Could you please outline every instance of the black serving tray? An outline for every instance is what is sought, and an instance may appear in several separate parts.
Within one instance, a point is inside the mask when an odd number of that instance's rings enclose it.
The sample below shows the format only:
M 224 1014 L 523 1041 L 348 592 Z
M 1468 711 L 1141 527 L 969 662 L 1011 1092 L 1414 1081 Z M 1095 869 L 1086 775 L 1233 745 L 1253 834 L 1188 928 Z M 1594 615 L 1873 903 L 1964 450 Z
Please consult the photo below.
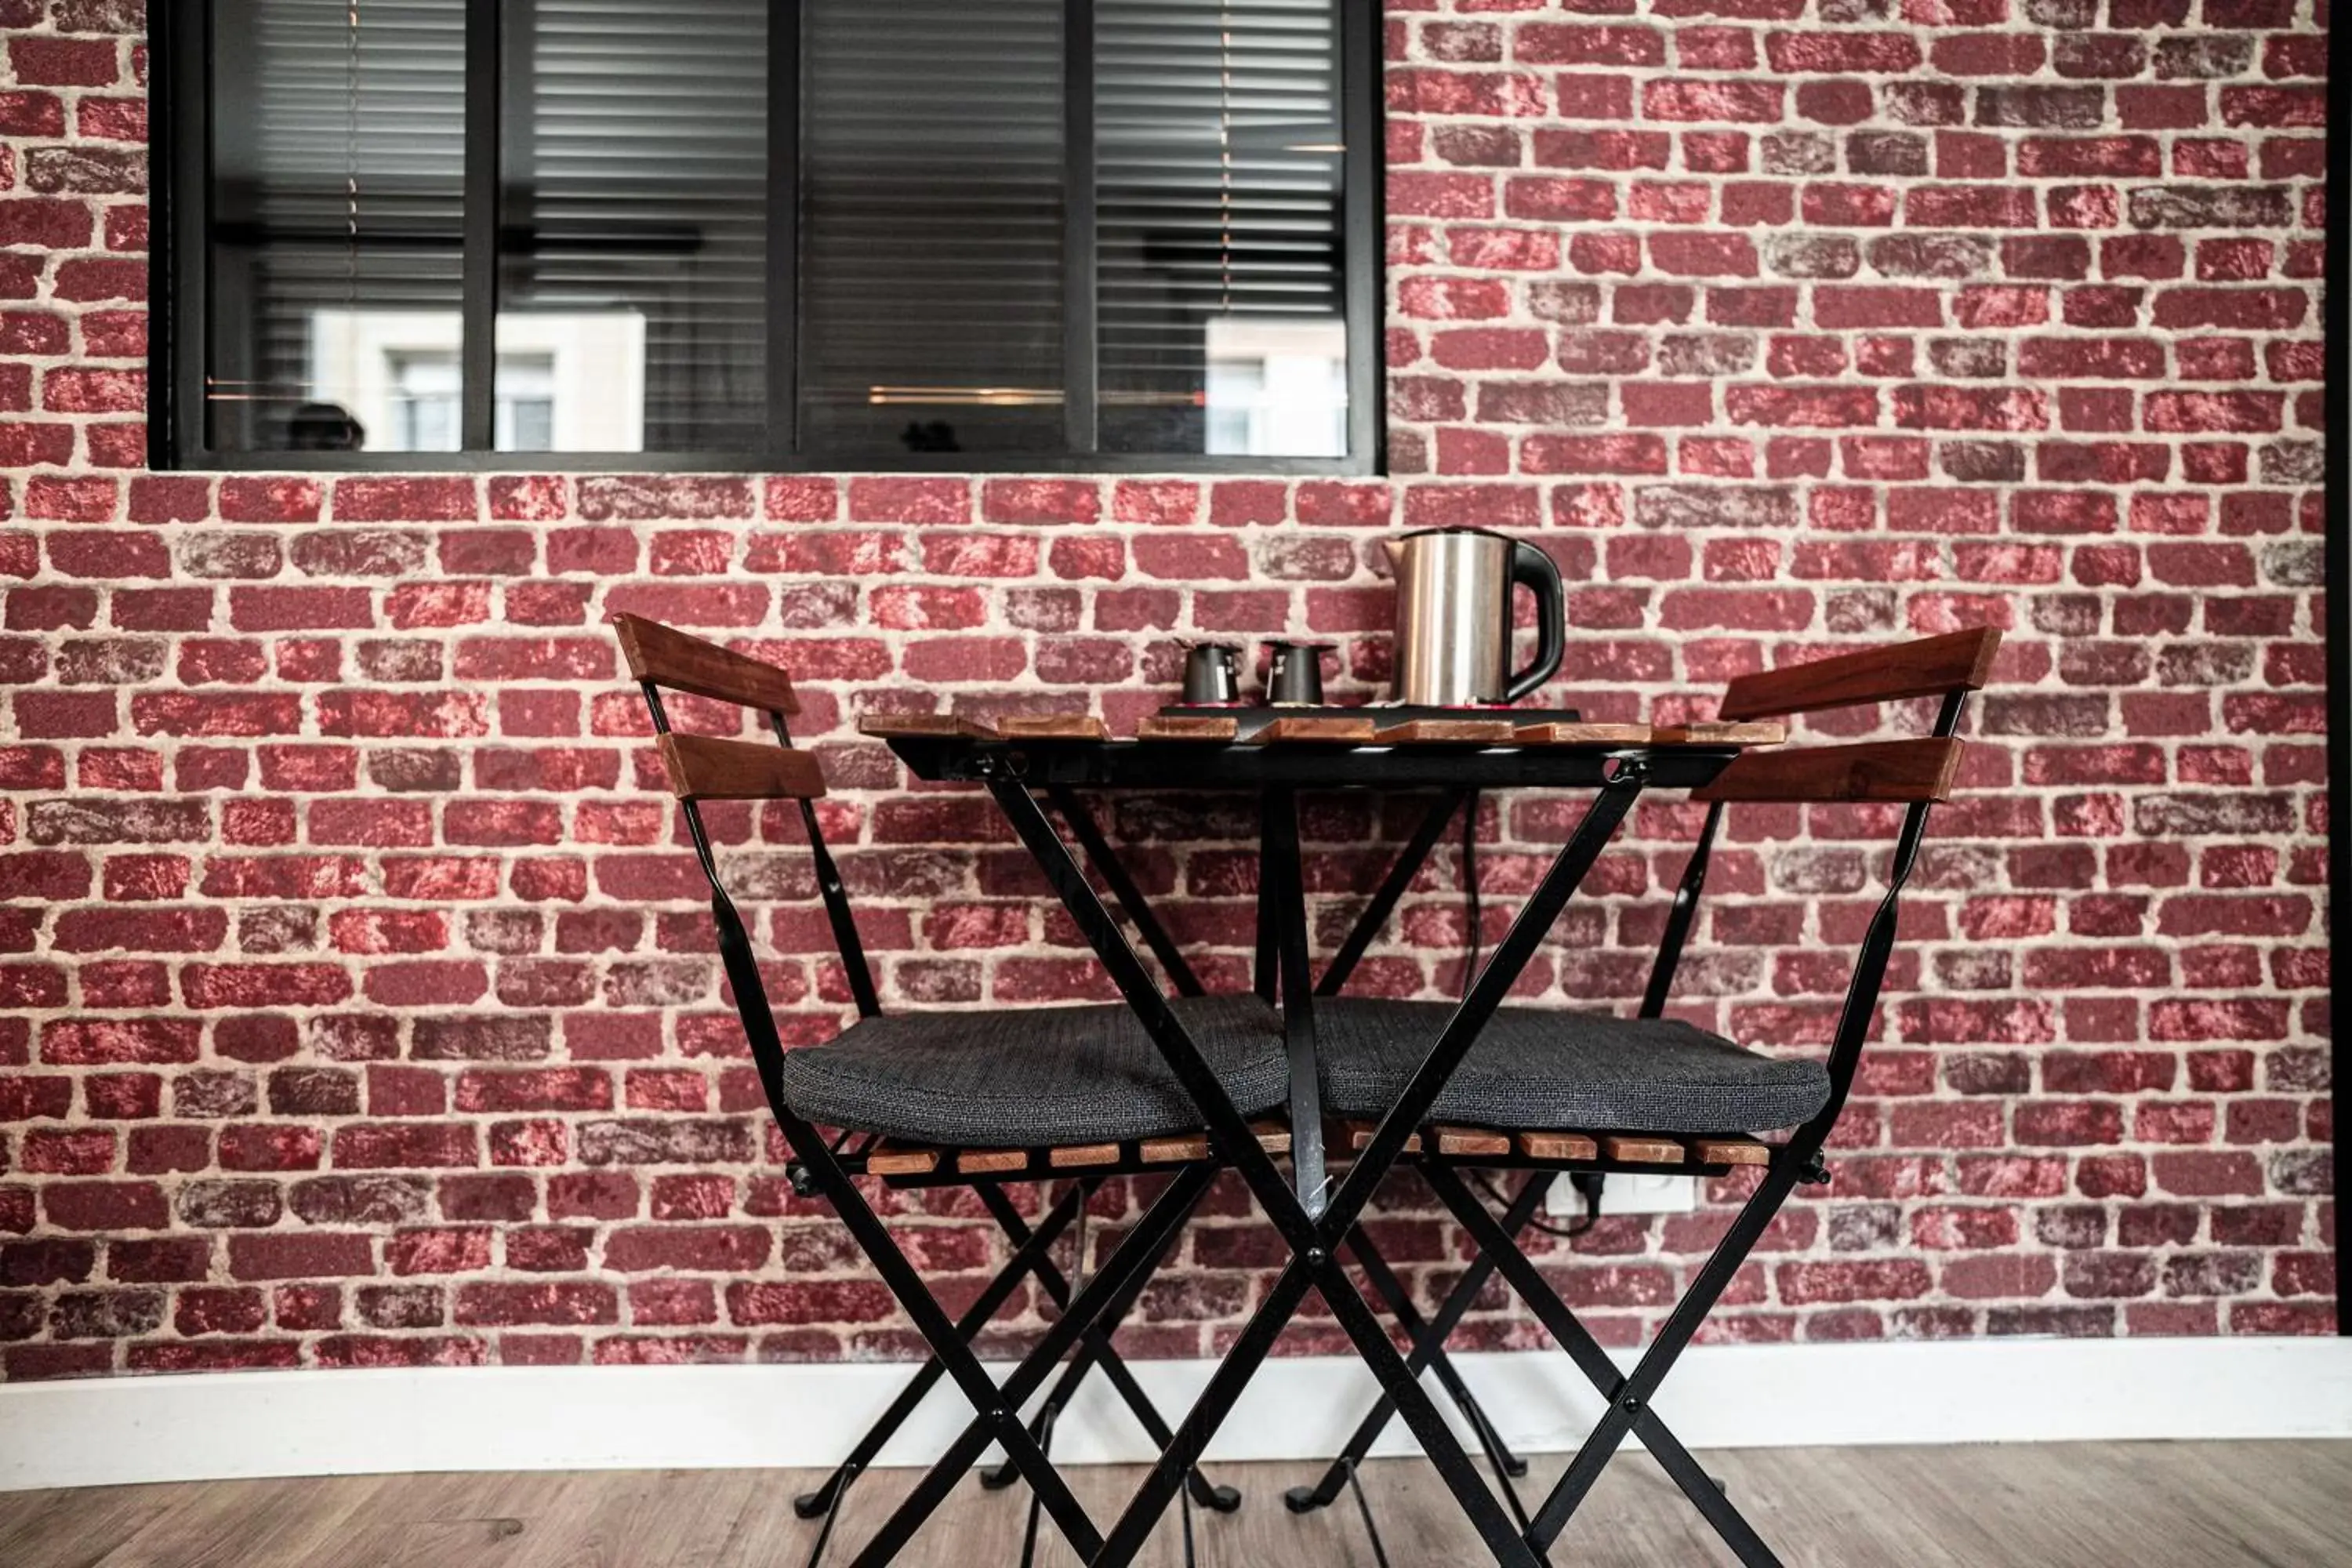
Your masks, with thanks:
M 1237 721 L 1236 739 L 1246 739 L 1277 720 L 1298 718 L 1371 719 L 1382 728 L 1419 721 L 1505 720 L 1517 723 L 1581 722 L 1580 711 L 1575 709 L 1387 704 L 1276 706 L 1261 703 L 1217 704 L 1188 704 L 1179 702 L 1160 709 L 1160 717 L 1228 719 Z

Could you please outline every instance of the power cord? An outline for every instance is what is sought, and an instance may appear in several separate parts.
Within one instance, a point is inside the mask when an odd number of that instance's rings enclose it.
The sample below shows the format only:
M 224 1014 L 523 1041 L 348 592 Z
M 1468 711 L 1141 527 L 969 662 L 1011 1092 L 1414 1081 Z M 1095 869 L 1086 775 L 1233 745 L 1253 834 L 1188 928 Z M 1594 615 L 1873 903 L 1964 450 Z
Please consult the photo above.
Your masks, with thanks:
M 1604 1175 L 1597 1172 L 1569 1173 L 1570 1183 L 1584 1200 L 1585 1213 L 1581 1218 L 1565 1226 L 1555 1225 L 1539 1218 L 1530 1217 L 1527 1227 L 1541 1234 L 1570 1240 L 1594 1228 L 1600 1217 Z M 1507 1209 L 1509 1202 L 1483 1173 L 1468 1173 L 1476 1184 L 1496 1205 Z
M 1461 983 L 1462 1000 L 1466 1001 L 1478 972 L 1482 952 L 1482 916 L 1476 852 L 1477 822 L 1480 804 L 1480 792 L 1474 790 L 1468 793 L 1463 809 L 1463 837 L 1461 854 L 1461 877 L 1465 898 L 1465 910 L 1468 949 Z

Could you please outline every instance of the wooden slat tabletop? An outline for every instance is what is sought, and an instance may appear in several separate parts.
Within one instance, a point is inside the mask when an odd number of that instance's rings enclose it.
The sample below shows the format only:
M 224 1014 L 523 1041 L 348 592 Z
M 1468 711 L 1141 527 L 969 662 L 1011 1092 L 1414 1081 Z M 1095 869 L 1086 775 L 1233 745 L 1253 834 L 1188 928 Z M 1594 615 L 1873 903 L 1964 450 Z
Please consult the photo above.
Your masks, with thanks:
M 1786 724 L 1775 721 L 1698 722 L 1663 727 L 1634 723 L 1518 721 L 1504 716 L 1409 721 L 1382 727 L 1376 710 L 1361 717 L 1320 715 L 1278 718 L 1248 738 L 1251 744 L 1520 746 L 1657 746 L 1759 747 L 1783 744 L 1789 736 Z M 981 720 L 960 714 L 868 714 L 859 721 L 859 732 L 879 740 L 950 738 L 985 741 L 1111 742 L 1116 739 L 1100 718 L 1089 715 L 1010 715 Z M 1134 739 L 1146 742 L 1231 744 L 1240 740 L 1238 719 L 1206 715 L 1155 715 L 1141 720 Z

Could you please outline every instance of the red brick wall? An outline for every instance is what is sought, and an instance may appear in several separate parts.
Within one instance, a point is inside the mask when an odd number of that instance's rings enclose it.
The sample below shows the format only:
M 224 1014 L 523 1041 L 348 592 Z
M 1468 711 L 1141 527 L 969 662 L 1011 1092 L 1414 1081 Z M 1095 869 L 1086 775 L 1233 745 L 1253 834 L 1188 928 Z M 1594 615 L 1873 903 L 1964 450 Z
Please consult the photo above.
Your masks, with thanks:
M 0 0 L 0 490 L 6 729 L 0 757 L 0 1365 L 11 1378 L 215 1366 L 891 1355 L 911 1342 L 835 1226 L 783 1194 L 667 805 L 640 787 L 639 718 L 599 618 L 629 606 L 780 655 L 808 682 L 813 733 L 849 788 L 828 809 L 895 999 L 1019 1003 L 1101 990 L 981 801 L 912 793 L 849 721 L 896 680 L 948 687 L 960 703 L 1097 707 L 1124 724 L 1162 699 L 1181 635 L 1311 630 L 1347 637 L 1360 690 L 1382 665 L 1373 539 L 1400 524 L 1478 521 L 1541 537 L 1572 577 L 1574 699 L 1607 718 L 1690 712 L 1730 674 L 1815 648 L 1991 621 L 2011 633 L 1960 805 L 1941 816 L 1833 1189 L 1796 1205 L 1735 1288 L 1721 1332 L 1741 1338 L 2322 1331 L 2332 1327 L 2317 527 L 2321 45 L 2309 0 L 1396 0 L 1390 7 L 1392 483 L 820 478 L 351 479 L 142 474 L 143 122 L 138 0 Z M 1878 862 L 1843 816 L 1738 815 L 1685 1005 L 1751 1039 L 1819 1045 Z M 1630 997 L 1692 822 L 1648 808 L 1531 973 L 1547 996 Z M 1235 813 L 1139 802 L 1119 811 L 1148 884 L 1185 893 L 1179 923 L 1234 979 L 1247 878 Z M 834 1027 L 843 999 L 788 832 L 719 813 L 743 885 L 769 896 L 777 994 L 805 1039 Z M 1613 1339 L 1652 1324 L 1725 1211 L 1608 1225 L 1555 1268 Z M 1226 1202 L 1150 1306 L 1149 1352 L 1205 1351 L 1250 1305 L 1271 1249 Z M 1444 863 L 1367 973 L 1397 992 L 1454 985 L 1461 931 Z M 1489 889 L 1506 902 L 1569 819 L 1559 802 L 1514 798 L 1490 813 Z M 1394 819 L 1351 800 L 1318 810 L 1329 889 L 1361 886 Z M 989 1234 L 947 1207 L 908 1216 L 933 1277 L 967 1289 L 996 1254 Z M 1457 1240 L 1404 1193 L 1383 1226 L 1426 1290 Z M 1538 1342 L 1499 1303 L 1475 1327 L 1487 1343 Z

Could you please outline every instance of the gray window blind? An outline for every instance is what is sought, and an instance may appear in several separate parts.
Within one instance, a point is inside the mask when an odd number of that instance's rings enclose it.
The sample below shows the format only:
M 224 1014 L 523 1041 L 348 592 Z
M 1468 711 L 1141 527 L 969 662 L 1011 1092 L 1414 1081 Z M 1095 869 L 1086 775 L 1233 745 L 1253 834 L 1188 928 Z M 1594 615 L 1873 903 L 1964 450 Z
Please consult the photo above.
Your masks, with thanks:
M 1246 356 L 1250 325 L 1339 323 L 1345 297 L 1340 210 L 1344 161 L 1338 7 L 1328 0 L 1097 0 L 1097 62 L 1101 425 L 1105 450 L 1177 453 L 1206 451 L 1213 337 Z
M 1064 447 L 1064 45 L 1063 0 L 803 0 L 801 315 L 802 440 L 814 447 L 855 451 L 1055 451 Z
M 427 313 L 453 329 L 461 308 L 466 107 L 465 0 L 362 0 L 356 10 L 344 0 L 216 0 L 214 150 L 206 413 L 214 446 L 247 449 L 299 447 L 321 437 L 323 405 L 349 412 L 380 367 L 358 353 L 358 318 L 387 311 Z M 391 446 L 394 434 L 380 427 L 365 432 L 373 447 Z
M 769 282 L 768 26 L 765 0 L 509 0 L 508 10 L 499 295 L 501 353 L 516 372 L 499 375 L 502 403 L 523 403 L 535 356 L 555 355 L 558 397 L 641 404 L 637 448 L 680 451 L 758 450 L 765 442 Z M 565 415 L 540 444 L 528 419 L 503 446 L 611 449 L 610 431 L 627 427 L 626 409 L 591 405 Z

